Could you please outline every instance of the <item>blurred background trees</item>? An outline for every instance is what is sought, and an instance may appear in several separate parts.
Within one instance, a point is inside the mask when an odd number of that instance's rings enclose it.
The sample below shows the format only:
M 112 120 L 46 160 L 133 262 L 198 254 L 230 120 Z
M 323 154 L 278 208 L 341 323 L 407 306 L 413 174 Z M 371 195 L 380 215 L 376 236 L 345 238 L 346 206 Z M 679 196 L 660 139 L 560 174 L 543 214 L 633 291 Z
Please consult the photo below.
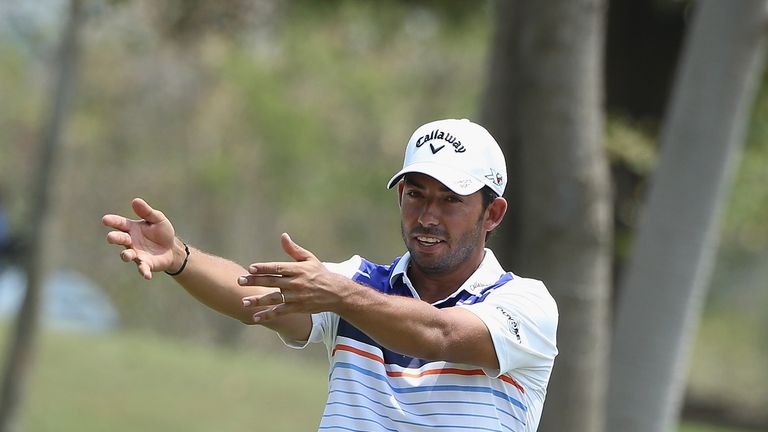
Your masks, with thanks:
M 72 0 L 68 6 L 65 24 L 55 58 L 55 66 L 52 70 L 51 88 L 44 120 L 40 126 L 37 163 L 32 165 L 26 218 L 20 237 L 24 247 L 16 254 L 26 280 L 26 289 L 15 321 L 14 330 L 5 359 L 0 396 L 0 431 L 18 430 L 19 407 L 22 402 L 30 370 L 33 366 L 34 351 L 38 333 L 41 300 L 43 296 L 43 279 L 48 270 L 46 241 L 51 213 L 50 206 L 53 184 L 56 180 L 61 142 L 67 121 L 78 68 L 80 48 L 80 33 L 83 22 L 82 4 L 80 0 Z
M 716 249 L 720 214 L 726 192 L 730 189 L 734 164 L 741 154 L 749 109 L 753 104 L 757 83 L 763 72 L 767 35 L 765 25 L 768 20 L 768 1 L 756 0 L 730 4 L 714 0 L 701 0 L 695 6 L 691 25 L 687 35 L 668 110 L 659 138 L 660 160 L 652 176 L 652 187 L 645 205 L 615 315 L 607 416 L 607 429 L 642 432 L 670 430 L 676 422 L 683 394 L 682 373 L 686 368 L 693 332 L 698 323 Z
M 499 2 L 495 20 L 496 30 L 483 112 L 483 122 L 498 139 L 508 160 L 510 208 L 506 226 L 494 240 L 494 247 L 507 267 L 535 275 L 545 280 L 559 307 L 558 344 L 559 356 L 551 378 L 547 400 L 539 431 L 601 431 L 603 422 L 609 330 L 608 312 L 611 278 L 612 233 L 610 184 L 607 159 L 603 144 L 603 52 L 606 2 L 596 0 L 537 2 L 521 1 Z
M 555 290 L 568 289 L 565 257 L 552 261 L 552 254 L 569 254 L 557 244 L 569 239 L 525 230 L 525 212 L 542 212 L 529 200 L 546 181 L 560 181 L 567 189 L 576 166 L 562 167 L 576 143 L 562 142 L 567 125 L 533 104 L 534 83 L 553 91 L 553 82 L 583 76 L 598 88 L 580 88 L 591 96 L 552 92 L 573 104 L 573 117 L 588 137 L 584 163 L 607 163 L 610 171 L 610 232 L 598 234 L 596 242 L 609 249 L 610 262 L 587 266 L 612 282 L 606 286 L 590 285 L 594 301 L 613 304 L 627 260 L 649 177 L 659 156 L 656 140 L 694 2 L 670 0 L 566 2 L 596 8 L 592 31 L 605 27 L 604 54 L 575 52 L 548 77 L 535 68 L 545 64 L 544 47 L 517 37 L 527 31 L 545 43 L 555 35 L 567 40 L 577 29 L 557 22 L 575 17 L 572 9 L 539 11 L 527 2 L 374 2 L 121 0 L 108 2 L 84 1 L 81 72 L 59 157 L 45 246 L 52 269 L 73 269 L 93 280 L 120 313 L 120 332 L 147 332 L 233 347 L 281 350 L 273 335 L 229 321 L 199 306 L 165 277 L 146 284 L 107 246 L 98 220 L 106 212 L 128 213 L 130 199 L 140 195 L 170 216 L 180 235 L 195 245 L 246 264 L 261 257 L 282 257 L 278 233 L 285 231 L 326 261 L 338 261 L 356 253 L 383 263 L 402 253 L 395 196 L 383 184 L 401 164 L 405 141 L 417 125 L 441 117 L 483 118 L 504 145 L 522 145 L 526 136 L 530 149 L 507 150 L 510 179 L 510 214 L 494 244 L 508 260 L 508 267 L 522 275 L 541 278 Z M 766 382 L 768 275 L 768 96 L 761 84 L 749 122 L 744 150 L 726 206 L 716 263 L 698 339 L 692 353 L 687 388 L 689 407 L 715 406 L 728 412 L 717 417 L 755 424 L 768 404 L 768 390 L 754 383 Z M 0 184 L 12 232 L 21 233 L 26 225 L 42 124 L 50 96 L 48 78 L 68 4 L 64 0 L 0 4 L 0 168 Z M 582 346 L 584 358 L 602 356 L 599 336 L 594 347 L 563 339 L 568 331 L 587 340 L 591 330 L 578 324 L 561 331 L 562 365 L 573 359 L 567 346 Z M 495 66 L 501 52 L 511 53 L 508 72 Z M 552 205 L 567 205 L 557 193 L 568 191 L 553 186 Z M 574 219 L 569 235 L 586 228 L 584 220 Z M 534 13 L 551 13 L 550 23 L 531 20 Z M 503 109 L 493 109 L 493 97 L 502 99 Z M 604 70 L 580 71 L 585 65 Z M 553 377 L 552 407 L 557 396 Z

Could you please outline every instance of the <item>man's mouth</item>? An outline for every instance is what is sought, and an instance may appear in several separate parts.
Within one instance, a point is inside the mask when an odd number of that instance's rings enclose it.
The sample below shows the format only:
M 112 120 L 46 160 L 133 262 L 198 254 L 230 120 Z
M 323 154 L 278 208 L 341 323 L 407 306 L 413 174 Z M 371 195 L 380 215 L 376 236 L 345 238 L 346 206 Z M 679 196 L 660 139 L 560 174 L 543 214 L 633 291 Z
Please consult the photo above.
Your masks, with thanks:
M 442 240 L 438 238 L 427 236 L 416 236 L 416 240 L 421 244 L 425 245 L 426 246 L 430 246 L 435 245 L 441 242 L 442 242 Z

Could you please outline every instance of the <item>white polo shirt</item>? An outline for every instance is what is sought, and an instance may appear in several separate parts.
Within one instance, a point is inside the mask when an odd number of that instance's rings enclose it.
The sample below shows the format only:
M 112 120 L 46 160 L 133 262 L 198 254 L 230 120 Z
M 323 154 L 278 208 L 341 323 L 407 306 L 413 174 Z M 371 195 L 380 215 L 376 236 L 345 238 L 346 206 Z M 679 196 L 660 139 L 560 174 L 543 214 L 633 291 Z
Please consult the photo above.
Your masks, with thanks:
M 313 327 L 308 341 L 284 341 L 289 347 L 302 348 L 309 343 L 324 342 L 328 350 L 330 365 L 328 401 L 318 430 L 345 431 L 503 431 L 524 432 L 536 430 L 541 416 L 547 385 L 556 355 L 557 306 L 543 283 L 537 280 L 522 278 L 504 271 L 491 251 L 487 248 L 481 265 L 456 292 L 432 305 L 438 308 L 462 307 L 476 314 L 489 329 L 500 366 L 499 370 L 482 369 L 471 365 L 419 359 L 399 354 L 386 349 L 336 314 L 327 312 L 312 315 Z M 410 257 L 408 253 L 388 266 L 378 265 L 356 256 L 342 263 L 325 265 L 331 270 L 386 294 L 420 298 L 406 275 Z

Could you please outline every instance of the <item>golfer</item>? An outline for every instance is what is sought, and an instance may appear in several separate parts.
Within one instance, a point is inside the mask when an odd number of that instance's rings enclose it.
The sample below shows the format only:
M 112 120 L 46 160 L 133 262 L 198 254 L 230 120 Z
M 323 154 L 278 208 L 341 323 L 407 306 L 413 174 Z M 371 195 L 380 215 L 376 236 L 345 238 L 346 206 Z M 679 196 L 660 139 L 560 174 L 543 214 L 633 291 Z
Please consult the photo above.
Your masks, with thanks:
M 139 274 L 150 280 L 153 272 L 166 272 L 203 304 L 248 324 L 262 325 L 276 331 L 287 346 L 298 348 L 322 341 L 327 347 L 330 364 L 328 399 L 318 430 L 345 431 L 536 431 L 556 353 L 557 306 L 542 282 L 506 272 L 485 244 L 488 234 L 501 223 L 509 203 L 502 197 L 507 180 L 505 159 L 498 145 L 486 129 L 466 119 L 447 119 L 424 124 L 414 132 L 406 147 L 403 168 L 390 179 L 388 188 L 396 187 L 400 204 L 402 238 L 408 251 L 388 265 L 375 264 L 357 255 L 342 263 L 324 263 L 285 234 L 281 238 L 282 247 L 292 260 L 285 262 L 257 262 L 245 267 L 194 248 L 175 236 L 173 225 L 163 214 L 137 197 L 131 204 L 139 220 L 105 214 L 102 222 L 115 230 L 107 234 L 107 242 L 124 247 L 120 254 L 122 261 L 137 263 Z

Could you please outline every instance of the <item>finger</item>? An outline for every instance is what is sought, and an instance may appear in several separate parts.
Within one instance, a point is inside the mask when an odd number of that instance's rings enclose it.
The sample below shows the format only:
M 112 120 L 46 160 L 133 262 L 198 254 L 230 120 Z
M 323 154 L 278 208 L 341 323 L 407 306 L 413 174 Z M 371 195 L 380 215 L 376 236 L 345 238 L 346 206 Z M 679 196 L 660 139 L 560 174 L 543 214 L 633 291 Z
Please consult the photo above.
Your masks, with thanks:
M 296 305 L 285 304 L 281 304 L 274 307 L 270 308 L 254 313 L 253 318 L 253 323 L 264 323 L 275 319 L 283 315 L 292 313 L 301 312 L 300 308 Z
M 138 264 L 138 270 L 142 277 L 147 280 L 151 280 L 152 276 L 152 273 L 150 267 L 146 262 L 140 261 Z
M 259 275 L 263 277 L 270 276 L 294 276 L 296 273 L 294 263 L 278 262 L 272 262 L 268 263 L 254 263 L 249 266 L 248 270 L 251 275 Z
M 140 198 L 135 198 L 132 202 L 132 207 L 137 216 L 152 224 L 163 222 L 165 219 L 166 221 L 165 215 L 161 212 L 152 208 L 147 202 Z
M 270 306 L 277 305 L 283 303 L 285 298 L 282 292 L 278 291 L 262 295 L 243 297 L 242 302 L 244 307 L 255 307 Z
M 102 217 L 102 224 L 108 227 L 116 229 L 124 232 L 129 230 L 131 221 L 126 218 L 122 216 L 111 214 L 107 214 Z
M 238 284 L 242 286 L 255 286 L 276 288 L 283 289 L 290 289 L 290 283 L 288 279 L 283 277 L 270 275 L 266 276 L 262 275 L 248 275 L 246 276 L 242 276 L 238 278 Z
M 245 275 L 238 277 L 238 284 L 242 286 L 249 286 L 272 287 L 271 283 L 275 283 L 267 278 L 271 277 L 269 276 Z
M 281 243 L 284 250 L 287 254 L 297 261 L 317 260 L 314 254 L 303 248 L 294 242 L 286 232 L 281 235 Z
M 248 307 L 257 306 L 258 304 L 258 299 L 259 299 L 267 294 L 269 294 L 273 292 L 280 292 L 280 290 L 276 289 L 272 289 L 270 292 L 256 295 L 253 295 L 242 297 L 241 301 L 242 301 L 244 307 Z
M 132 240 L 129 234 L 121 231 L 112 231 L 107 234 L 107 242 L 110 244 L 121 245 L 127 247 L 132 247 Z
M 264 282 L 270 282 L 268 281 L 263 281 L 263 276 L 245 275 L 242 276 L 238 277 L 237 283 L 241 286 L 248 286 L 269 287 L 269 285 L 265 285 Z
M 278 307 L 276 306 L 274 307 L 265 309 L 254 313 L 253 318 L 253 323 L 262 323 L 271 320 L 275 318 L 280 314 L 274 310 Z
M 120 256 L 121 260 L 125 262 L 130 262 L 135 260 L 139 257 L 138 256 L 137 252 L 133 249 L 126 249 L 122 251 L 121 250 Z

